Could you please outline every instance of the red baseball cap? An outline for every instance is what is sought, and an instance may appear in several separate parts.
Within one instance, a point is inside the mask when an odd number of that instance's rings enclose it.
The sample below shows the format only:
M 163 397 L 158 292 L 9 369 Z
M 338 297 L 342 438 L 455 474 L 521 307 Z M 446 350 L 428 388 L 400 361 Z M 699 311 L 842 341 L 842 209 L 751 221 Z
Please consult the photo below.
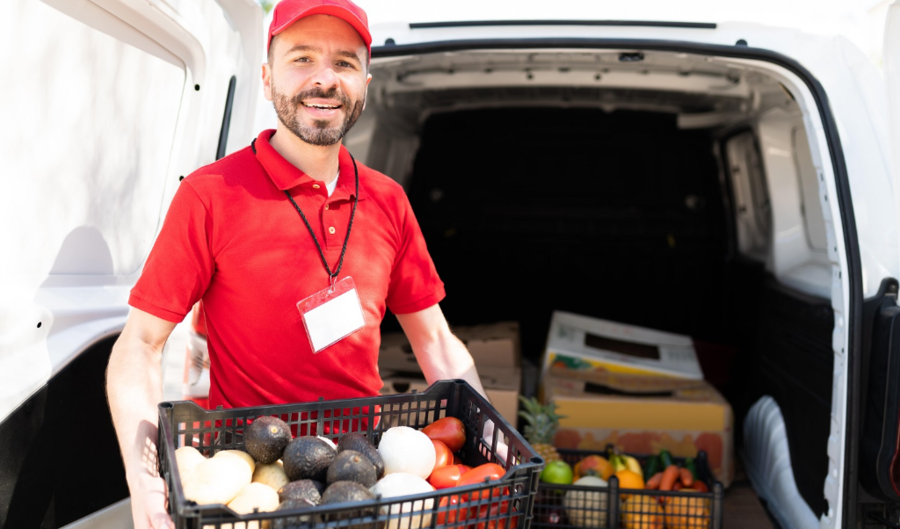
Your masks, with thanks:
M 302 18 L 318 14 L 323 14 L 337 17 L 348 23 L 358 32 L 370 53 L 372 38 L 368 28 L 367 16 L 364 10 L 349 0 L 282 0 L 275 7 L 272 21 L 269 28 L 267 50 L 270 45 L 273 37 L 286 29 L 295 22 Z

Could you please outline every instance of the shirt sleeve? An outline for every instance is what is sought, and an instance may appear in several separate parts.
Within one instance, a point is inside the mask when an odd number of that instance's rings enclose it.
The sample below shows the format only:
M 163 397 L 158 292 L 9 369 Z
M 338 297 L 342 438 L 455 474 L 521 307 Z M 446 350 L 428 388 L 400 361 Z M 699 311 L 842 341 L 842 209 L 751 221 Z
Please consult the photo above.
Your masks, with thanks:
M 393 265 L 386 304 L 393 314 L 410 314 L 430 307 L 441 301 L 445 296 L 444 284 L 439 277 L 427 248 L 424 237 L 405 193 L 401 193 L 399 223 L 401 244 Z
M 180 184 L 169 208 L 161 231 L 155 242 L 141 275 L 131 292 L 129 303 L 132 307 L 139 309 L 171 322 L 180 323 L 209 286 L 214 268 L 214 260 L 210 245 L 211 218 L 205 205 L 187 179 Z

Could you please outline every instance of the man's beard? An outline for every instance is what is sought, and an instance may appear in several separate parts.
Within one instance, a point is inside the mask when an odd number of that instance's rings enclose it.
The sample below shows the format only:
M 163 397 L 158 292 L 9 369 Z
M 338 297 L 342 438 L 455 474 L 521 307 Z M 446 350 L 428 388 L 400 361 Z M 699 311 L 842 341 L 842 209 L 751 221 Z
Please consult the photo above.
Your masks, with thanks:
M 353 104 L 345 94 L 338 93 L 336 88 L 326 91 L 316 88 L 298 93 L 291 97 L 277 91 L 273 83 L 272 90 L 274 106 L 279 119 L 283 125 L 306 143 L 319 146 L 329 146 L 338 143 L 357 121 L 364 107 L 365 97 Z M 328 127 L 328 121 L 322 120 L 314 120 L 312 126 L 303 125 L 298 118 L 296 110 L 302 106 L 302 100 L 316 98 L 337 100 L 345 112 L 344 122 L 338 127 Z

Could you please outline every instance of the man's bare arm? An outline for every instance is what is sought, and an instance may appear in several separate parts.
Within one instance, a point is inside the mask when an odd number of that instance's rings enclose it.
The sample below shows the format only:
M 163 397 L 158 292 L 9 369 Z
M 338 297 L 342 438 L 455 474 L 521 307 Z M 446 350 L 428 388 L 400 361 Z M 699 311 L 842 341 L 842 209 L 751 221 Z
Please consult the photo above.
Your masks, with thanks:
M 439 305 L 435 305 L 416 313 L 396 315 L 412 347 L 413 351 L 426 379 L 429 384 L 445 379 L 462 379 L 467 381 L 475 390 L 486 398 L 486 394 L 481 384 L 473 359 L 464 344 L 452 333 Z
M 166 510 L 165 484 L 158 474 L 157 457 L 158 416 L 157 405 L 162 399 L 161 362 L 163 346 L 176 325 L 137 309 L 133 309 L 122 333 L 113 348 L 107 371 L 107 396 L 125 467 L 126 476 L 132 500 L 132 510 L 136 529 L 167 529 L 173 526 Z

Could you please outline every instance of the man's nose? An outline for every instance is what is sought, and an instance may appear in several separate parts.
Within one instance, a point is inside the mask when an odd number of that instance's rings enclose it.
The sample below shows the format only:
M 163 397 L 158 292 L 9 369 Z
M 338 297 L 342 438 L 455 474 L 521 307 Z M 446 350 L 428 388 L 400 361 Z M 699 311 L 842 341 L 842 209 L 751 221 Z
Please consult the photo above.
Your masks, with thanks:
M 331 64 L 326 64 L 316 70 L 313 79 L 313 83 L 326 89 L 338 86 L 338 77 Z

